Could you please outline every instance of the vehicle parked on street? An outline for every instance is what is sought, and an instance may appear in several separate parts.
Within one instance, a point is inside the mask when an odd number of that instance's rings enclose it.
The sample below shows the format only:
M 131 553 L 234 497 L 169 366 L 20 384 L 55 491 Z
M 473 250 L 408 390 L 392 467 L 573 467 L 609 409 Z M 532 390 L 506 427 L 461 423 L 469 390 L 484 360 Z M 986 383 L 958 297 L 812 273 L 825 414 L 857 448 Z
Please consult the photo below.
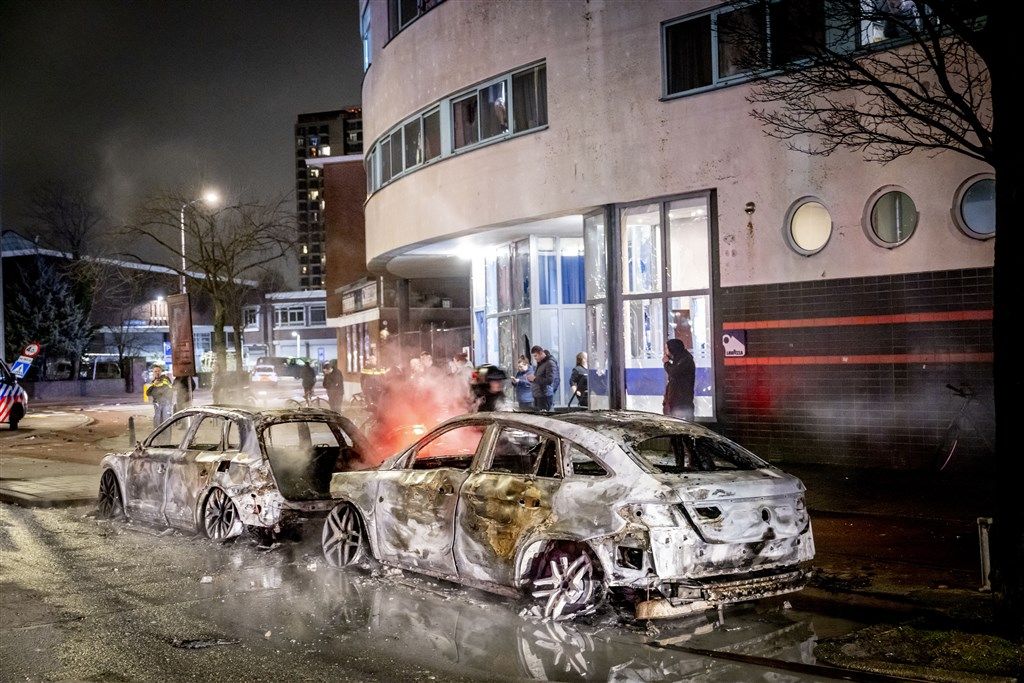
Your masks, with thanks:
M 326 520 L 322 535 L 323 554 L 330 564 L 341 567 L 369 559 L 499 593 L 528 596 L 540 617 L 558 619 L 589 612 L 613 593 L 634 603 L 637 619 L 668 617 L 722 605 L 792 592 L 802 588 L 815 549 L 801 481 L 777 469 L 740 446 L 699 425 L 670 417 L 631 411 L 586 411 L 553 415 L 501 412 L 467 415 L 447 421 L 373 471 L 335 473 L 329 491 L 339 501 Z
M 336 413 L 309 409 L 260 411 L 210 406 L 186 409 L 172 416 L 129 452 L 106 455 L 102 461 L 98 505 L 99 513 L 106 518 L 123 518 L 199 532 L 212 539 L 222 541 L 238 536 L 247 528 L 276 532 L 310 517 L 323 517 L 335 503 L 329 497 L 329 482 L 333 473 L 366 466 L 369 446 L 354 424 Z
M 17 378 L 6 363 L 0 358 L 0 423 L 7 422 L 11 430 L 17 430 L 20 422 L 27 412 L 28 402 L 28 395 L 24 388 L 20 386 Z
M 276 368 L 272 365 L 265 364 L 263 365 L 256 365 L 253 370 L 251 375 L 252 383 L 258 385 L 264 385 L 268 384 L 275 387 L 278 383 L 279 379 Z

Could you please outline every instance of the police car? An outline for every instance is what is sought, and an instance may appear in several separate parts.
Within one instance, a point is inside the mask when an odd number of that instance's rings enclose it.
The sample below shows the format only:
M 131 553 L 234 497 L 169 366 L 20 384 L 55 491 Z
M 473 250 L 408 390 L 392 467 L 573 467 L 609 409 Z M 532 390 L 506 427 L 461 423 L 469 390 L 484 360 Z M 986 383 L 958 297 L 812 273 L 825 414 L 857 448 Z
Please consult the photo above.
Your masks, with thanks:
M 17 429 L 20 421 L 27 412 L 28 394 L 18 383 L 16 377 L 4 361 L 0 359 L 0 422 L 7 422 L 12 430 Z

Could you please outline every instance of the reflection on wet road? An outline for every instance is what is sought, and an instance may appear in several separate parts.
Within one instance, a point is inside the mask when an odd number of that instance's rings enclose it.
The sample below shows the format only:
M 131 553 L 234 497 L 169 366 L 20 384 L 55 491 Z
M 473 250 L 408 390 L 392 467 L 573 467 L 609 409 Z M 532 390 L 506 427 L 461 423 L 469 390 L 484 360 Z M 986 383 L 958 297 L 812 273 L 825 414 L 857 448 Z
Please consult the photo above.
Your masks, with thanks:
M 693 655 L 647 645 L 650 640 L 814 664 L 814 640 L 851 631 L 857 624 L 781 608 L 781 601 L 727 610 L 722 619 L 714 613 L 658 624 L 655 629 L 625 621 L 609 610 L 576 624 L 541 622 L 519 617 L 519 603 L 401 572 L 337 571 L 324 566 L 315 544 L 285 544 L 263 550 L 246 541 L 221 546 L 179 534 L 92 519 L 87 509 L 29 510 L 0 505 L 0 591 L 4 608 L 0 620 L 0 679 L 174 680 L 193 677 L 265 680 L 503 680 L 518 679 L 644 681 L 693 680 L 793 681 L 810 679 L 796 673 Z

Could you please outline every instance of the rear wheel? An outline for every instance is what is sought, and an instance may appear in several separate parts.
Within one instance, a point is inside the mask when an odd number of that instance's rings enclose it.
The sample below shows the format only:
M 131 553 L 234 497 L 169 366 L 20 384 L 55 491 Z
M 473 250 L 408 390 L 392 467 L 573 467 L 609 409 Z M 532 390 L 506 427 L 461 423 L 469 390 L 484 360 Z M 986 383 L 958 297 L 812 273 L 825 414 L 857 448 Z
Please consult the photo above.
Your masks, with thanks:
M 600 603 L 603 593 L 599 567 L 588 549 L 580 543 L 566 543 L 552 546 L 535 561 L 533 575 L 527 588 L 542 618 L 555 620 L 568 619 L 592 611 Z
M 208 538 L 218 541 L 226 541 L 241 534 L 243 527 L 237 509 L 226 493 L 222 489 L 214 488 L 207 497 L 203 507 L 202 522 L 202 530 Z
M 368 543 L 362 522 L 358 512 L 350 503 L 334 507 L 325 521 L 322 533 L 322 548 L 325 559 L 331 566 L 338 567 L 353 565 L 370 556 Z
M 121 519 L 125 517 L 124 508 L 119 485 L 116 476 L 111 469 L 106 469 L 101 476 L 98 499 L 98 512 L 100 517 L 107 519 Z
M 24 415 L 24 408 L 19 404 L 15 404 L 12 408 L 9 417 L 9 426 L 12 431 L 18 429 L 20 421 Z

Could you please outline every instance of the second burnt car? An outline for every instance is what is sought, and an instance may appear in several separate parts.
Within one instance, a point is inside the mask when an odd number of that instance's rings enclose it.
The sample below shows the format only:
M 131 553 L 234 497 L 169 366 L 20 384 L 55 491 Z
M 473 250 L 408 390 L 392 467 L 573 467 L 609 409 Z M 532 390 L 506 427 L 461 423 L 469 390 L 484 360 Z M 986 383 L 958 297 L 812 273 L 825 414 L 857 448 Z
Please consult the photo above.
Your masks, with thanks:
M 326 520 L 322 535 L 323 555 L 332 566 L 353 564 L 367 558 L 491 591 L 533 599 L 535 614 L 555 620 L 590 611 L 614 592 L 634 604 L 637 618 L 667 617 L 724 604 L 789 593 L 802 588 L 815 549 L 805 501 L 803 484 L 736 444 L 699 425 L 669 417 L 631 411 L 590 411 L 565 414 L 483 413 L 450 419 L 374 471 L 339 473 L 332 477 L 331 495 L 340 500 Z
M 118 517 L 199 532 L 214 540 L 225 540 L 240 535 L 246 527 L 276 531 L 291 522 L 310 516 L 323 516 L 334 504 L 329 495 L 329 483 L 333 473 L 365 466 L 369 447 L 359 430 L 350 421 L 334 412 L 314 409 L 263 410 L 211 406 L 186 409 L 174 415 L 128 452 L 106 455 L 102 461 L 98 508 L 103 517 Z

